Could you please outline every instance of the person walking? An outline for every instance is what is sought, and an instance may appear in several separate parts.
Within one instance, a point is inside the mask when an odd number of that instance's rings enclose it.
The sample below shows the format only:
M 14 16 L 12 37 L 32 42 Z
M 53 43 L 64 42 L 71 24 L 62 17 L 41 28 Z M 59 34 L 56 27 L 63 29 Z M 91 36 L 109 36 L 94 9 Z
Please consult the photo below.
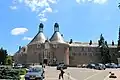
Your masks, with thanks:
M 61 67 L 60 71 L 61 73 L 59 75 L 59 80 L 61 79 L 62 76 L 62 80 L 64 80 L 63 74 L 65 73 Z

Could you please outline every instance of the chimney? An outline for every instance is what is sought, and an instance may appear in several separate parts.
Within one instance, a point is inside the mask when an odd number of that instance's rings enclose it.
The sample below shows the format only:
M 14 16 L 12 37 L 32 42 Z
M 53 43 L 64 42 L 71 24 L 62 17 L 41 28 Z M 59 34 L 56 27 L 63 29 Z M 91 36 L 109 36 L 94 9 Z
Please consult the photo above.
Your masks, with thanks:
M 92 45 L 92 40 L 90 40 L 89 45 Z
M 69 43 L 70 45 L 73 41 L 71 38 Z

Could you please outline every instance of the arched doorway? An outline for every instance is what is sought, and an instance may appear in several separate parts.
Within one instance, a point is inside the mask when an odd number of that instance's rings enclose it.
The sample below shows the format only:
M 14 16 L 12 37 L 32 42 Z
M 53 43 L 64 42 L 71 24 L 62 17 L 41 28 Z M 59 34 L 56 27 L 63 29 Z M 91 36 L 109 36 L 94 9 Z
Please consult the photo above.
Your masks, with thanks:
M 48 63 L 48 59 L 45 58 L 43 61 L 44 62 L 42 63 L 47 65 Z

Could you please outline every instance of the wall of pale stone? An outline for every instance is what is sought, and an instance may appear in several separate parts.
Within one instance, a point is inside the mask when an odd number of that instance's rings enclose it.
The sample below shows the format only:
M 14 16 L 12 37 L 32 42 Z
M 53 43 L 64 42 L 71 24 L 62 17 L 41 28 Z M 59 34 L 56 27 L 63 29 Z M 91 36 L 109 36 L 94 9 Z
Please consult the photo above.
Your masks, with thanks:
M 67 58 L 66 53 L 68 46 L 69 45 L 63 44 L 57 44 L 57 47 L 56 48 L 52 47 L 51 50 L 52 54 L 53 52 L 53 58 L 54 56 L 57 60 L 57 63 L 64 62 L 66 64 L 70 64 L 68 63 L 69 61 L 65 58 Z
M 101 54 L 100 51 L 98 47 L 91 47 L 83 46 L 85 47 L 81 46 L 77 47 L 73 46 L 69 48 L 70 47 L 66 44 L 57 44 L 56 43 L 57 47 L 54 46 L 54 44 L 50 43 L 50 48 L 47 52 L 47 57 L 49 62 L 53 63 L 53 59 L 55 58 L 57 59 L 57 63 L 62 62 L 64 62 L 66 64 L 75 65 L 82 64 L 86 64 L 92 62 L 101 62 L 101 56 L 100 58 Z M 22 52 L 21 53 L 22 49 L 17 55 L 16 54 L 14 58 L 17 63 L 27 64 L 38 63 L 42 63 L 44 58 L 44 44 L 41 44 L 41 46 L 38 46 L 38 44 L 31 44 L 33 45 L 28 45 L 27 50 L 28 51 Z M 110 50 L 110 55 L 112 56 L 111 58 L 114 63 L 116 61 L 117 53 L 117 48 L 115 47 L 111 47 Z
M 100 62 L 101 62 L 101 56 L 100 49 L 97 47 L 70 47 L 70 55 L 71 53 L 70 60 L 70 65 L 86 64 L 87 64 L 91 62 L 95 63 Z M 110 53 L 112 57 L 111 58 L 114 63 L 116 60 L 116 58 L 115 53 L 117 56 L 117 48 L 110 48 Z
M 38 44 L 33 44 L 28 46 L 27 57 L 27 64 L 38 63 L 40 63 L 41 57 L 41 53 L 42 55 L 40 47 L 38 50 L 37 45 Z

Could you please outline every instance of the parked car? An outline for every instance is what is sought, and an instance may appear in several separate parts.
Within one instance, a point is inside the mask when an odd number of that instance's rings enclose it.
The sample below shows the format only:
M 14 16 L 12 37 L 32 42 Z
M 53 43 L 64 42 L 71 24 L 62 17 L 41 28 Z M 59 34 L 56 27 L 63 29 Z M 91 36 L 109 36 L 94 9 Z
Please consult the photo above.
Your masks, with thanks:
M 105 64 L 106 68 L 111 68 L 111 64 L 110 63 L 106 63 L 108 64 Z
M 113 63 L 111 63 L 111 68 L 117 68 L 119 66 L 117 64 Z
M 113 63 L 108 63 L 104 65 L 107 67 L 105 68 L 117 68 L 118 67 L 117 64 Z
M 57 70 L 60 70 L 62 68 L 63 69 L 67 69 L 67 65 L 66 65 L 63 63 L 59 63 L 57 66 Z
M 17 64 L 13 67 L 16 68 L 22 68 L 24 66 L 21 64 Z
M 87 65 L 86 68 L 95 69 L 95 64 L 93 63 L 91 63 Z
M 79 68 L 81 68 L 83 66 L 79 64 L 79 65 L 76 66 Z
M 95 69 L 100 70 L 105 70 L 106 68 L 104 64 L 100 63 L 96 63 L 95 65 Z
M 41 67 L 36 66 L 29 68 L 29 69 L 26 75 L 25 76 L 25 80 L 43 80 L 45 77 L 44 73 L 45 73 L 44 69 Z
M 86 64 L 82 64 L 82 66 L 80 67 L 84 68 L 88 65 Z
M 120 68 L 120 64 L 119 65 L 118 63 L 117 68 Z

